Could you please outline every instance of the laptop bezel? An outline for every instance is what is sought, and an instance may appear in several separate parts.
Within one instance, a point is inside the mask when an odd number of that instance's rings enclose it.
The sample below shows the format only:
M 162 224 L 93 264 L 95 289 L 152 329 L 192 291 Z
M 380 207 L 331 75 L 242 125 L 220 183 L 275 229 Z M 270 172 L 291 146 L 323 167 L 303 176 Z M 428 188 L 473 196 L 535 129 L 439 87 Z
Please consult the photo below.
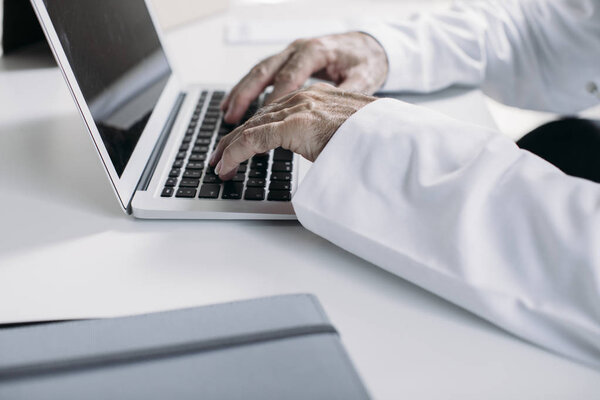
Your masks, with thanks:
M 182 91 L 182 85 L 172 70 L 167 83 L 141 136 L 121 176 L 118 175 L 109 156 L 86 101 L 76 79 L 43 0 L 31 0 L 34 9 L 71 94 L 82 117 L 120 204 L 124 212 L 129 213 L 130 205 L 141 177 L 146 167 L 155 146 L 177 100 Z M 164 43 L 154 12 L 149 2 L 145 0 L 145 4 L 149 12 L 163 50 L 166 54 Z

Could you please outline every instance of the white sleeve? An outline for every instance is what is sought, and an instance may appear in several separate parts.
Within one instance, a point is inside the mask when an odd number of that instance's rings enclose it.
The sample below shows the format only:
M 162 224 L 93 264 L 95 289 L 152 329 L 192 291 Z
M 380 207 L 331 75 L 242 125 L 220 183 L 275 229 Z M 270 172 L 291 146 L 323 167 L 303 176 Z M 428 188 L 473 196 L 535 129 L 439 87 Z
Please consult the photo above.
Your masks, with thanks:
M 341 247 L 462 307 L 519 336 L 562 354 L 600 368 L 600 185 L 567 175 L 531 153 L 521 150 L 509 139 L 493 131 L 454 120 L 424 108 L 389 99 L 382 99 L 370 104 L 355 114 L 339 129 L 302 182 L 293 199 L 294 208 L 301 223 L 308 229 Z
M 400 22 L 367 25 L 362 30 L 376 38 L 387 51 L 390 71 L 383 91 L 400 91 L 431 92 L 454 84 L 480 85 L 487 94 L 506 104 L 521 107 L 563 113 L 574 113 L 599 103 L 587 89 L 591 81 L 600 86 L 600 0 L 491 0 L 456 4 L 446 11 L 420 14 Z

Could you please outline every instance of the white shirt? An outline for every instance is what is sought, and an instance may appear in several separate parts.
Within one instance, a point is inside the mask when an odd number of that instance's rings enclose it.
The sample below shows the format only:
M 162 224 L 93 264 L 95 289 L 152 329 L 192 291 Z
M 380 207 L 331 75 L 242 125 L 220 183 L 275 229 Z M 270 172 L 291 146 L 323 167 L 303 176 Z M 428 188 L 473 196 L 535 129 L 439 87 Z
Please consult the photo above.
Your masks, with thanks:
M 292 200 L 299 219 L 305 227 L 345 249 L 460 306 L 525 339 L 595 367 L 600 367 L 600 185 L 567 175 L 535 155 L 519 149 L 511 140 L 499 133 L 445 117 L 430 110 L 389 99 L 379 100 L 360 110 L 340 128 L 314 164 Z M 391 70 L 384 89 L 425 92 L 456 84 L 480 85 L 488 94 L 506 103 L 518 106 L 569 113 L 597 104 L 598 100 L 585 89 L 590 80 L 600 84 L 600 0 L 503 1 L 456 5 L 447 12 L 421 15 L 404 22 L 370 27 L 368 31 L 386 48 Z

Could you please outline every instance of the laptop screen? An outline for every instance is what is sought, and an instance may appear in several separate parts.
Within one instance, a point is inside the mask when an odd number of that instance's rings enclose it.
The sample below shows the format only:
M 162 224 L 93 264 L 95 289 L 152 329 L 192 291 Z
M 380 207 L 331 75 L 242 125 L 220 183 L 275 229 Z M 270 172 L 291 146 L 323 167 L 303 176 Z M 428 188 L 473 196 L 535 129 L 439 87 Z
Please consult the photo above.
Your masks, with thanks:
M 117 174 L 121 177 L 138 141 L 171 74 L 171 70 L 144 0 L 43 0 L 79 86 L 86 101 Z

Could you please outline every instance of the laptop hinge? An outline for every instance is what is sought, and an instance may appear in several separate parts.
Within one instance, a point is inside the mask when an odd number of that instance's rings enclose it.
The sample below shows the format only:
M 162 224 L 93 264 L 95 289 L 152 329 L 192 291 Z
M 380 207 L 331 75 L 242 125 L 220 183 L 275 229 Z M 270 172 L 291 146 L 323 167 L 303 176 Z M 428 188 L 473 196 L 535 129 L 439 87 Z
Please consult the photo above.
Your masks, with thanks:
M 168 118 L 152 152 L 144 169 L 139 182 L 138 183 L 134 196 L 136 191 L 146 191 L 148 188 L 152 177 L 155 171 L 178 115 L 186 97 L 186 93 L 181 93 L 177 98 L 173 108 Z M 132 209 L 131 204 L 133 199 L 132 197 L 127 209 L 128 214 L 132 214 Z

